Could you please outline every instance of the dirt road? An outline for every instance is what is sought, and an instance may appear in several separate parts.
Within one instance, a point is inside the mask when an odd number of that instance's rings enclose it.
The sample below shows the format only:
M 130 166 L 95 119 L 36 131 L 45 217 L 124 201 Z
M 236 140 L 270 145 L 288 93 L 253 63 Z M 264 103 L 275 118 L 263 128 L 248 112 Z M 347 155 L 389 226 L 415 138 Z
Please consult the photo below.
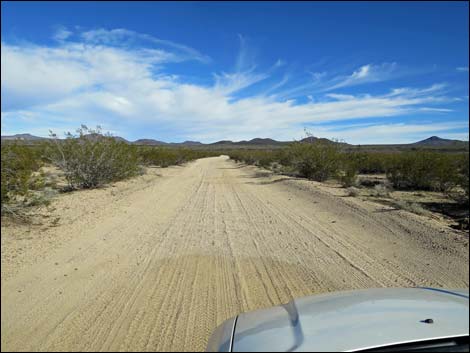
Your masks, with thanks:
M 162 176 L 151 174 L 101 190 L 84 191 L 63 195 L 55 203 L 55 213 L 62 216 L 57 226 L 30 229 L 2 227 L 2 251 L 1 342 L 2 350 L 16 350 L 157 351 L 203 350 L 211 331 L 224 320 L 241 312 L 283 303 L 291 298 L 335 290 L 389 286 L 468 287 L 468 238 L 418 216 L 350 198 L 334 196 L 311 182 L 270 176 L 253 167 L 242 167 L 224 157 L 198 160 L 185 166 L 156 170 Z

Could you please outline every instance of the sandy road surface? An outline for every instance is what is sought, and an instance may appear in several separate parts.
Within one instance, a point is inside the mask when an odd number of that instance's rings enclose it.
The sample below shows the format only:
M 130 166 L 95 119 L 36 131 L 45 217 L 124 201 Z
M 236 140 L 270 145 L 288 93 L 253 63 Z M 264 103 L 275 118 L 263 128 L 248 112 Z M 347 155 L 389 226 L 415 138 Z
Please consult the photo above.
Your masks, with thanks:
M 8 228 L 3 228 L 2 245 L 1 350 L 146 350 L 203 350 L 211 331 L 224 320 L 240 312 L 279 304 L 295 297 L 336 290 L 388 286 L 424 286 L 468 287 L 468 241 L 465 237 L 417 216 L 348 198 L 333 196 L 311 182 L 268 176 L 253 167 L 241 167 L 223 157 L 198 160 L 186 166 L 161 170 L 162 176 L 146 176 L 103 190 L 86 191 L 63 195 L 56 205 L 63 218 L 58 226 L 21 235 Z

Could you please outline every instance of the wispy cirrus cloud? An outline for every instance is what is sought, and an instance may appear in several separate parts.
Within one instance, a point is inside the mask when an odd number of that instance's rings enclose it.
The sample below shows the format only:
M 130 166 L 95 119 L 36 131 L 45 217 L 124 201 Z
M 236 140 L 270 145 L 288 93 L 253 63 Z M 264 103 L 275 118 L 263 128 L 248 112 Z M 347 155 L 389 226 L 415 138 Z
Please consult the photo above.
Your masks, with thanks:
M 469 68 L 468 66 L 466 67 L 457 67 L 456 70 L 458 71 L 465 72 L 469 72 Z
M 340 76 L 335 78 L 330 82 L 333 84 L 324 89 L 328 91 L 340 88 L 361 85 L 361 84 L 385 81 L 393 78 L 397 70 L 397 63 L 384 63 L 379 65 L 369 64 L 361 66 L 361 67 L 348 76 Z
M 196 84 L 172 73 L 165 65 L 191 60 L 207 63 L 206 56 L 189 47 L 123 29 L 111 30 L 100 29 L 66 35 L 54 46 L 2 44 L 2 131 L 13 132 L 11 126 L 28 126 L 29 132 L 47 135 L 48 128 L 72 129 L 82 123 L 98 124 L 128 138 L 157 137 L 163 132 L 172 139 L 189 138 L 208 142 L 220 139 L 245 139 L 263 135 L 286 140 L 301 137 L 305 124 L 315 124 L 320 134 L 333 134 L 339 132 L 320 126 L 325 123 L 350 121 L 356 119 L 388 119 L 422 111 L 441 113 L 450 109 L 446 105 L 454 98 L 447 96 L 443 83 L 420 88 L 392 88 L 385 94 L 332 93 L 332 84 L 344 88 L 363 83 L 384 80 L 396 70 L 386 65 L 366 65 L 346 76 L 335 75 L 328 80 L 325 74 L 319 74 L 313 82 L 322 88 L 329 87 L 326 93 L 320 89 L 305 96 L 306 101 L 300 102 L 285 95 L 271 93 L 281 89 L 302 92 L 305 83 L 292 81 L 289 73 L 278 71 L 286 65 L 276 63 L 264 71 L 258 69 L 253 54 L 247 46 L 246 38 L 240 35 L 240 49 L 232 70 L 213 74 L 212 84 Z M 259 90 L 241 98 L 237 93 L 255 85 L 260 85 Z M 355 129 L 351 128 L 351 139 L 343 133 L 346 140 L 354 139 Z M 434 131 L 435 125 L 429 124 L 429 129 L 420 132 Z M 407 132 L 398 127 L 393 131 Z M 331 135 L 326 137 L 342 137 Z
M 234 70 L 230 72 L 214 73 L 213 74 L 215 80 L 214 91 L 220 94 L 227 95 L 234 93 L 266 79 L 270 76 L 268 72 L 256 72 L 255 55 L 251 48 L 247 44 L 247 39 L 239 33 L 238 35 L 240 46 L 236 60 Z M 279 60 L 274 64 L 272 69 L 282 66 L 282 62 Z
M 127 47 L 147 47 L 152 44 L 165 48 L 177 55 L 183 60 L 196 60 L 204 63 L 208 63 L 212 60 L 210 57 L 201 53 L 195 49 L 185 45 L 171 41 L 162 39 L 146 34 L 140 33 L 122 28 L 109 30 L 101 28 L 79 33 L 85 43 L 110 46 Z
M 391 80 L 404 74 L 398 71 L 398 65 L 395 63 L 383 63 L 379 65 L 369 64 L 361 66 L 348 75 L 340 75 L 323 71 L 319 72 L 308 72 L 311 79 L 301 84 L 294 87 L 290 87 L 280 92 L 276 92 L 275 95 L 278 98 L 283 98 L 287 99 L 292 98 L 304 92 L 307 94 L 332 91 L 337 89 L 357 86 Z

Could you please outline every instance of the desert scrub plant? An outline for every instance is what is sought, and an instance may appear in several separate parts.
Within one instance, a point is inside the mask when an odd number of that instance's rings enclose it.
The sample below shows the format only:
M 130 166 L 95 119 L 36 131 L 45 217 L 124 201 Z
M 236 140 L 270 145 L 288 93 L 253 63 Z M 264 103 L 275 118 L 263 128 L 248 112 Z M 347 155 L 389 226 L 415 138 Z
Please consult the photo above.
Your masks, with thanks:
M 196 150 L 188 148 L 157 147 L 151 147 L 147 146 L 145 147 L 139 147 L 138 154 L 143 164 L 157 166 L 165 168 L 171 165 L 179 165 L 186 162 L 201 158 L 210 157 L 219 155 L 221 154 L 215 151 L 200 150 Z
M 458 171 L 457 184 L 463 189 L 464 193 L 464 199 L 463 201 L 467 203 L 469 202 L 469 155 L 470 154 L 466 153 L 459 157 L 458 164 Z
M 415 151 L 400 153 L 395 155 L 387 161 L 387 177 L 396 189 L 433 190 L 446 192 L 450 191 L 458 182 L 458 168 L 456 155 L 427 151 Z
M 290 159 L 289 164 L 295 168 L 302 177 L 317 181 L 324 181 L 333 176 L 337 175 L 339 169 L 341 157 L 340 147 L 337 143 L 318 140 L 313 142 L 295 142 L 289 146 L 288 151 Z
M 375 185 L 372 191 L 372 195 L 376 197 L 380 197 L 389 198 L 390 196 L 390 191 L 391 191 L 389 187 L 386 186 L 388 185 L 382 184 L 379 184 Z
M 394 153 L 369 152 L 358 152 L 350 154 L 350 158 L 355 162 L 358 168 L 358 172 L 362 174 L 370 174 L 385 173 L 386 171 L 387 161 L 391 158 L 393 158 Z
M 40 204 L 42 200 L 37 200 L 34 190 L 41 188 L 44 184 L 43 175 L 37 172 L 43 163 L 41 159 L 40 151 L 17 141 L 15 142 L 2 144 L 1 149 L 1 212 L 2 216 L 6 215 L 22 221 L 27 221 L 28 219 L 26 208 Z
M 342 155 L 341 164 L 341 170 L 339 174 L 338 173 L 338 178 L 342 186 L 346 188 L 349 187 L 358 185 L 357 177 L 358 169 L 358 162 L 354 154 L 346 153 Z
M 360 191 L 357 187 L 351 186 L 346 189 L 346 192 L 347 196 L 354 197 L 355 197 L 359 196 L 360 192 Z
M 458 160 L 454 155 L 441 153 L 439 154 L 435 154 L 434 169 L 431 177 L 433 181 L 432 189 L 443 192 L 448 194 L 451 190 L 455 188 L 459 181 L 459 169 Z
M 419 204 L 414 202 L 410 202 L 403 200 L 398 200 L 393 203 L 395 208 L 404 210 L 413 213 L 420 215 L 423 215 L 427 213 L 425 209 Z
M 1 194 L 2 212 L 5 205 L 15 200 L 18 196 L 26 196 L 31 188 L 37 188 L 41 182 L 41 175 L 32 175 L 41 167 L 42 163 L 40 156 L 30 147 L 17 142 L 1 144 Z
M 255 165 L 264 168 L 268 169 L 271 165 L 271 164 L 279 161 L 279 155 L 271 150 L 233 150 L 228 152 L 230 158 L 238 162 L 243 162 L 249 165 Z
M 65 139 L 59 140 L 55 134 L 51 132 L 52 141 L 46 142 L 47 146 L 48 155 L 52 162 L 63 171 L 66 179 L 70 188 L 93 188 L 101 186 L 107 183 L 127 178 L 138 174 L 140 170 L 139 159 L 136 146 L 129 145 L 124 142 L 116 141 L 110 134 L 103 134 L 99 125 L 95 131 L 83 125 L 77 131 L 77 136 L 67 132 Z

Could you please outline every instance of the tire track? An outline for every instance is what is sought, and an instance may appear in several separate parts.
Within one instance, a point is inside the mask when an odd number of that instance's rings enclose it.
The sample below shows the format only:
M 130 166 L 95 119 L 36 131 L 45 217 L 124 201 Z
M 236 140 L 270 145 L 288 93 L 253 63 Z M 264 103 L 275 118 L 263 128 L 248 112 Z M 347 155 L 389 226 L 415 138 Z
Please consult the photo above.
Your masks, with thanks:
M 451 287 L 468 287 L 468 242 L 450 244 L 433 225 L 397 214 L 375 214 L 361 204 L 355 204 L 314 189 L 301 189 L 304 181 L 273 182 L 269 176 L 259 177 L 253 168 L 240 167 L 223 156 L 195 161 L 182 168 L 169 168 L 161 171 L 163 178 L 154 180 L 136 179 L 121 186 L 122 195 L 108 208 L 92 213 L 93 207 L 106 204 L 107 190 L 98 190 L 90 200 L 86 217 L 78 217 L 72 213 L 69 222 L 49 231 L 59 239 L 64 232 L 73 236 L 48 254 L 37 253 L 37 262 L 26 265 L 2 282 L 1 341 L 2 350 L 16 351 L 23 350 L 41 351 L 56 350 L 97 351 L 176 351 L 203 350 L 213 329 L 224 320 L 241 312 L 280 304 L 295 297 L 336 290 L 389 286 L 433 285 Z M 66 195 L 66 205 L 84 204 L 83 200 L 76 202 L 84 193 Z

